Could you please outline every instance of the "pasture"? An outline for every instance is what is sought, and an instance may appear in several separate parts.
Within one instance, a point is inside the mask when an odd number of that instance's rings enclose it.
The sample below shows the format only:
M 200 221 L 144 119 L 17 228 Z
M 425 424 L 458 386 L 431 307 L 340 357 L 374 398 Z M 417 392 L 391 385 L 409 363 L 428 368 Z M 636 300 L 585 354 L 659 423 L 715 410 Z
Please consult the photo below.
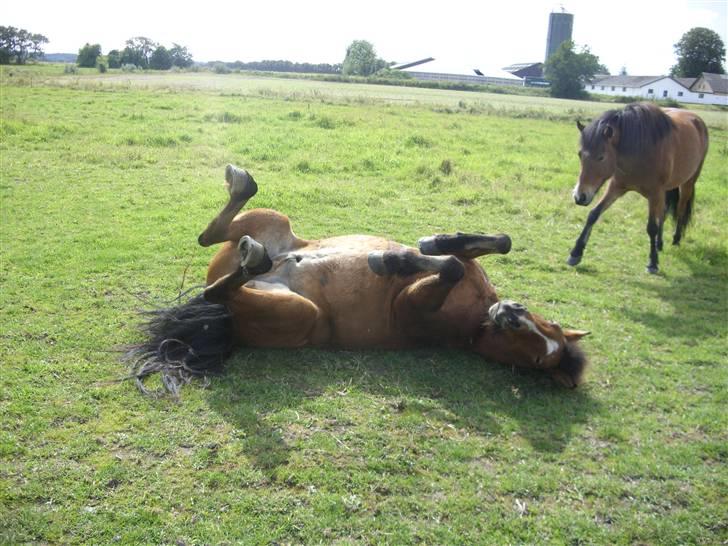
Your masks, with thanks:
M 635 194 L 620 200 L 597 224 L 581 265 L 572 269 L 564 263 L 588 211 L 572 204 L 571 191 L 578 172 L 576 116 L 594 117 L 610 105 L 539 98 L 202 74 L 143 77 L 133 75 L 25 76 L 3 70 L 0 196 L 0 543 L 237 544 L 434 544 L 716 544 L 728 539 L 727 501 L 728 267 L 725 205 L 728 200 L 728 113 L 701 110 L 711 133 L 710 151 L 697 188 L 693 223 L 679 248 L 666 245 L 659 275 L 647 275 L 646 201 Z M 241 350 L 228 362 L 225 374 L 186 386 L 179 401 L 142 397 L 131 382 L 116 382 L 125 373 L 113 348 L 138 340 L 136 311 L 202 282 L 213 249 L 198 248 L 195 239 L 225 200 L 222 182 L 225 163 L 236 163 L 252 172 L 261 189 L 248 206 L 275 208 L 290 216 L 294 231 L 307 239 L 347 233 L 382 234 L 413 245 L 421 235 L 458 231 L 509 233 L 514 243 L 510 255 L 480 258 L 501 297 L 515 299 L 562 325 L 593 332 L 582 343 L 592 361 L 583 387 L 567 392 L 540 375 L 506 369 L 469 354 L 425 349 L 409 352 Z

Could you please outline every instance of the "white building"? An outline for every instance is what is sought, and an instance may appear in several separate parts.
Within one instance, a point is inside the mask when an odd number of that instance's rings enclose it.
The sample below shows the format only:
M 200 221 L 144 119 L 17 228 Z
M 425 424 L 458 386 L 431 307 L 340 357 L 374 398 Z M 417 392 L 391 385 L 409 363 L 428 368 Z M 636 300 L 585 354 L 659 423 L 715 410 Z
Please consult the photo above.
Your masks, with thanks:
M 591 93 L 615 96 L 636 97 L 652 100 L 671 99 L 686 103 L 719 105 L 728 106 L 728 75 L 703 73 L 699 78 L 676 78 L 669 76 L 630 76 L 626 75 L 612 76 L 597 76 L 585 85 L 585 90 Z

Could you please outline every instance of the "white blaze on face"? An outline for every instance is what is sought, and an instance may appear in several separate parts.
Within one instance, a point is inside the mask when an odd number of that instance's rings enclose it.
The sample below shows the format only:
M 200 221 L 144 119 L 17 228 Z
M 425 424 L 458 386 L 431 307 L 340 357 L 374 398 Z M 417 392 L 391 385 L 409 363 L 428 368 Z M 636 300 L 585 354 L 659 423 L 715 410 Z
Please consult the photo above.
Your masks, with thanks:
M 520 317 L 522 322 L 529 330 L 543 338 L 546 343 L 546 356 L 549 356 L 556 351 L 559 347 L 559 343 L 549 338 L 542 333 L 537 327 L 533 321 L 524 317 Z

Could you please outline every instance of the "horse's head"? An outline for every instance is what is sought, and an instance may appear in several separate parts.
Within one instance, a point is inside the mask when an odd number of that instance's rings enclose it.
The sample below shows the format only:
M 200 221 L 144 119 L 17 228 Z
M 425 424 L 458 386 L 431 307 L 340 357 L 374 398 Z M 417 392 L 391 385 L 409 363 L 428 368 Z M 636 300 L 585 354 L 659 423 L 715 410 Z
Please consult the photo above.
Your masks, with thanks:
M 584 206 L 590 204 L 596 194 L 604 183 L 615 174 L 617 166 L 617 147 L 620 130 L 620 113 L 616 111 L 610 111 L 585 127 L 577 120 L 577 126 L 581 132 L 579 155 L 581 166 L 581 171 L 576 185 L 573 191 L 573 196 L 576 204 Z
M 503 363 L 525 368 L 542 369 L 550 374 L 559 383 L 571 389 L 580 383 L 582 374 L 586 366 L 586 358 L 575 342 L 589 333 L 584 331 L 563 329 L 558 325 L 528 311 L 525 306 L 515 302 L 505 300 L 494 303 L 489 309 L 490 327 L 497 330 L 483 340 L 487 347 L 481 347 L 483 353 Z

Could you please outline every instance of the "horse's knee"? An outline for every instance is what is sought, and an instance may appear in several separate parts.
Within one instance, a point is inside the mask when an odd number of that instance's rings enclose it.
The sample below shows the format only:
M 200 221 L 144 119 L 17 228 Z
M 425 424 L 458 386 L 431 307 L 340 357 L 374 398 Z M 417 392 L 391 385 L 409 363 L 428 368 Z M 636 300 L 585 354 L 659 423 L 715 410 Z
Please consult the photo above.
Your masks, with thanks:
M 443 281 L 455 283 L 461 280 L 465 273 L 465 268 L 462 262 L 454 256 L 450 256 L 444 263 L 440 272 L 440 277 Z
M 659 224 L 655 219 L 651 218 L 648 221 L 646 229 L 647 234 L 652 238 L 656 237 L 659 233 Z

